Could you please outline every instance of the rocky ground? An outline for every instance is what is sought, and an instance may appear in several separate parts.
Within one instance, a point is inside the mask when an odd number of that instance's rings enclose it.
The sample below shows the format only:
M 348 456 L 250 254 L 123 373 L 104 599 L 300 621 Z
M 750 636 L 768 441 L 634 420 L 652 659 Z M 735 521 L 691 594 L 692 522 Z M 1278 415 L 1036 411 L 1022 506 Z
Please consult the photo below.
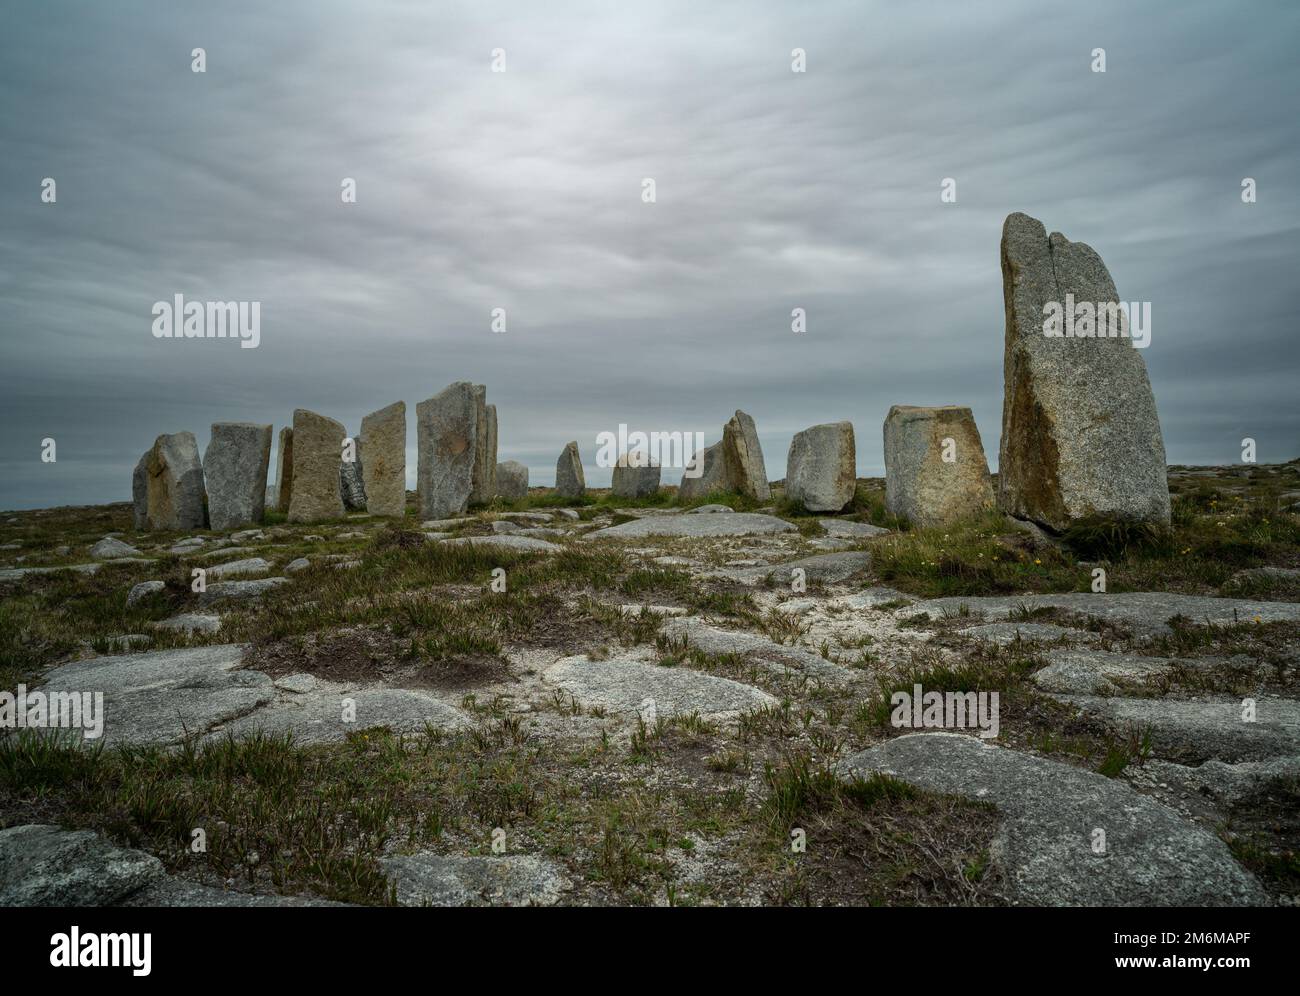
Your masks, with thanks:
M 625 503 L 598 491 L 568 504 L 543 491 L 434 523 L 353 515 L 337 522 L 185 534 L 133 533 L 129 505 L 3 513 L 0 528 L 0 688 L 104 693 L 103 738 L 29 730 L 0 732 L 0 902 L 163 905 L 370 904 L 1294 904 L 1300 892 L 1300 463 L 1242 468 L 1170 468 L 1175 523 L 1171 535 L 1092 522 L 1053 538 L 993 515 L 957 528 L 906 530 L 882 511 L 882 481 L 862 481 L 846 514 L 812 518 L 776 496 L 768 508 L 722 493 L 680 506 L 671 494 Z M 889 695 L 921 684 L 926 690 L 999 693 L 999 736 L 894 727 Z M 205 591 L 193 591 L 193 568 L 205 568 Z

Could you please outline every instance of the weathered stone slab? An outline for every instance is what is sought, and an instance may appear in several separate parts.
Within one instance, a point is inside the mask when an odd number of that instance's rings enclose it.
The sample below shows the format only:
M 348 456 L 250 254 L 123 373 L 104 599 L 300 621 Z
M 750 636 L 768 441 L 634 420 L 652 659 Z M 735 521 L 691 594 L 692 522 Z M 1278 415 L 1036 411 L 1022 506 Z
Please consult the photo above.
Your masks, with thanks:
M 942 526 L 981 515 L 995 506 L 991 478 L 978 429 L 970 408 L 957 406 L 919 407 L 893 405 L 884 422 L 884 455 L 886 471 L 886 509 L 920 527 Z
M 529 472 L 527 466 L 517 461 L 508 461 L 497 464 L 496 483 L 496 494 L 501 497 L 512 500 L 527 497 Z
M 586 707 L 600 707 L 612 713 L 645 715 L 651 702 L 655 716 L 664 717 L 697 712 L 706 716 L 734 714 L 776 705 L 778 700 L 753 686 L 684 668 L 666 667 L 629 658 L 593 661 L 585 656 L 562 658 L 546 670 L 546 682 L 571 694 Z
M 288 520 L 297 523 L 310 523 L 340 518 L 345 514 L 340 483 L 340 469 L 342 446 L 347 431 L 340 422 L 304 409 L 296 409 L 293 416 L 292 466 L 293 474 Z
M 168 619 L 150 624 L 156 628 L 180 631 L 188 634 L 216 632 L 221 629 L 222 622 L 220 616 L 207 614 L 189 613 L 182 613 Z
M 785 497 L 810 511 L 838 512 L 852 500 L 856 486 L 856 453 L 852 423 L 842 422 L 818 425 L 794 434 L 788 454 L 785 488 Z
M 91 557 L 97 560 L 112 560 L 117 558 L 141 556 L 141 551 L 132 546 L 121 541 L 114 537 L 106 536 L 94 544 L 88 551 Z
M 576 440 L 570 441 L 565 446 L 557 462 L 556 477 L 556 491 L 560 496 L 571 498 L 582 497 L 585 493 L 585 478 Z
M 828 536 L 837 538 L 862 539 L 889 534 L 891 530 L 868 523 L 834 518 L 824 518 L 818 520 Z
M 403 906 L 459 907 L 474 906 L 553 906 L 572 884 L 555 863 L 532 855 L 473 856 L 467 857 L 420 854 L 382 858 L 380 864 L 396 891 L 397 902 Z
M 517 535 L 502 534 L 498 535 L 461 537 L 442 540 L 445 544 L 508 548 L 520 550 L 554 553 L 562 551 L 565 547 L 539 538 Z
M 1078 519 L 1097 514 L 1166 525 L 1170 520 L 1166 457 L 1154 399 L 1143 357 L 1128 337 L 1048 337 L 1044 325 L 1052 305 L 1063 308 L 1071 301 L 1104 309 L 1120 300 L 1108 270 L 1094 249 L 1053 232 L 1049 237 L 1040 221 L 1015 212 L 1004 223 L 1001 250 L 1006 318 L 1003 421 L 999 465 L 999 506 L 1007 513 L 1060 531 Z
M 780 644 L 759 634 L 710 626 L 697 616 L 669 619 L 662 630 L 666 636 L 708 654 L 734 654 L 777 675 L 793 672 L 817 680 L 834 684 L 842 684 L 854 680 L 858 674 L 803 647 Z
M 1054 642 L 1064 639 L 1080 642 L 1097 642 L 1099 636 L 1091 631 L 1064 627 L 1049 623 L 1017 622 L 991 623 L 969 627 L 958 631 L 963 635 L 978 641 L 998 645 L 1008 645 L 1018 642 Z
M 1047 691 L 1062 694 L 1093 695 L 1110 695 L 1119 693 L 1124 686 L 1141 685 L 1162 677 L 1174 669 L 1176 662 L 1165 658 L 1093 650 L 1059 649 L 1044 654 L 1049 665 L 1033 674 L 1032 679 L 1037 685 Z
M 796 532 L 794 525 L 779 518 L 753 513 L 734 513 L 729 515 L 670 515 L 648 516 L 614 526 L 596 530 L 585 535 L 584 540 L 600 538 L 632 538 L 652 536 L 691 536 L 695 537 L 761 535 Z
M 753 418 L 739 409 L 724 427 L 722 442 L 726 477 L 729 488 L 758 501 L 768 501 L 771 495 L 762 452 Z
M 373 515 L 399 517 L 405 515 L 406 495 L 406 441 L 407 427 L 405 402 L 398 401 L 364 417 L 361 424 L 362 454 L 362 474 L 368 512 Z
M 199 606 L 206 606 L 223 600 L 242 601 L 257 601 L 280 586 L 288 583 L 288 579 L 281 577 L 236 581 L 223 581 L 207 584 L 206 591 L 199 596 Z
M 159 435 L 146 457 L 146 528 L 153 530 L 186 530 L 206 527 L 206 495 L 203 471 L 195 438 L 191 432 Z
M 277 458 L 276 509 L 280 512 L 287 514 L 291 503 L 293 470 L 293 431 L 291 425 L 281 428 L 278 439 Z
M 643 454 L 624 454 L 619 457 L 613 470 L 611 492 L 616 496 L 628 498 L 646 498 L 654 495 L 659 489 L 661 473 L 661 468 Z
M 694 454 L 683 475 L 678 490 L 678 500 L 685 502 L 704 497 L 714 492 L 728 490 L 724 446 L 721 441 Z M 691 476 L 698 471 L 699 476 Z
M 473 476 L 477 451 L 479 399 L 474 385 L 467 382 L 456 382 L 434 397 L 417 404 L 417 487 L 422 519 L 437 519 L 464 515 L 475 485 Z
M 271 566 L 264 558 L 247 558 L 217 565 L 206 568 L 206 578 L 236 577 L 268 572 Z M 226 550 L 218 553 L 225 554 Z
M 793 583 L 795 570 L 802 571 L 805 582 L 830 584 L 842 582 L 867 569 L 871 562 L 871 554 L 865 551 L 841 551 L 811 556 L 776 564 L 762 564 L 744 567 L 718 568 L 702 572 L 707 576 L 725 578 L 747 584 L 760 583 L 771 577 L 777 585 L 788 587 Z
M 68 831 L 53 825 L 31 824 L 0 829 L 0 907 L 93 907 L 113 904 L 148 885 L 164 878 L 165 873 L 160 860 L 142 852 L 120 848 L 91 830 Z
M 259 731 L 272 734 L 290 733 L 298 743 L 325 743 L 343 741 L 349 733 L 376 726 L 386 726 L 399 733 L 421 732 L 427 727 L 444 730 L 459 729 L 471 724 L 464 713 L 421 690 L 386 688 L 347 689 L 343 686 L 327 686 L 280 700 L 273 707 L 230 719 L 211 735 L 220 739 L 228 735 L 240 737 Z
M 205 452 L 203 464 L 208 496 L 208 513 L 211 530 L 225 530 L 261 522 L 264 516 L 266 487 L 272 436 L 272 425 L 243 422 L 219 422 L 212 425 L 210 442 Z
M 1126 783 L 1079 768 L 988 744 L 974 737 L 948 733 L 927 733 L 901 736 L 850 757 L 838 767 L 843 775 L 889 774 L 926 790 L 959 795 L 996 805 L 1003 819 L 991 852 L 1004 871 L 1008 894 L 1019 903 L 1048 906 L 1215 906 L 1268 905 L 1268 897 L 1255 879 L 1238 865 L 1224 842 L 1158 803 L 1133 791 Z M 1105 831 L 1106 847 L 1103 853 L 1093 851 L 1094 830 Z

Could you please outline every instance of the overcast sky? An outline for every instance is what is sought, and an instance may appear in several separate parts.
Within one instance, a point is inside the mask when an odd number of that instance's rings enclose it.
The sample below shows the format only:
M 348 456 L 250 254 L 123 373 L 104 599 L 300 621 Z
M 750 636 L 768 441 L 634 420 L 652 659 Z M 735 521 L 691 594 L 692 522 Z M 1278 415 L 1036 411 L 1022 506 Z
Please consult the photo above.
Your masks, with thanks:
M 499 457 L 529 464 L 533 484 L 551 484 L 562 444 L 578 439 L 591 485 L 609 482 L 593 459 L 601 430 L 703 431 L 710 444 L 737 407 L 756 418 L 770 478 L 782 478 L 791 434 L 821 421 L 854 422 L 860 475 L 882 474 L 881 424 L 892 403 L 971 405 L 996 470 L 1004 327 L 998 239 L 1005 214 L 1019 209 L 1101 253 L 1124 300 L 1151 301 L 1154 336 L 1146 357 L 1171 463 L 1233 463 L 1250 435 L 1263 463 L 1300 456 L 1296 321 L 1300 204 L 1297 192 L 1300 4 L 1200 2 L 710 3 L 420 2 L 25 2 L 7 4 L 0 41 L 0 509 L 127 499 L 133 464 L 159 433 L 192 430 L 204 448 L 212 421 L 289 422 L 295 406 L 330 414 L 356 433 L 362 415 L 402 398 L 408 405 L 408 479 L 414 482 L 415 404 L 458 379 L 484 383 L 500 414 Z M 188 299 L 261 301 L 261 343 L 153 338 L 151 306 L 180 293 Z M 489 331 L 491 309 L 506 308 L 507 333 Z M 1242 177 L 1257 180 L 1258 203 L 1241 202 Z M 356 178 L 357 204 L 341 203 L 342 178 Z M 808 332 L 792 334 L 790 311 L 806 308 Z M 57 202 L 41 203 L 42 178 L 57 180 Z M 956 179 L 957 203 L 940 202 L 943 178 Z M 57 440 L 57 463 L 41 462 L 43 438 Z M 206 73 L 191 72 L 193 48 L 206 49 Z M 806 50 L 807 72 L 791 72 L 793 48 Z M 645 177 L 656 180 L 656 203 L 642 203 Z M 505 72 L 492 72 L 493 49 L 505 49 Z M 1107 72 L 1090 68 L 1100 46 Z

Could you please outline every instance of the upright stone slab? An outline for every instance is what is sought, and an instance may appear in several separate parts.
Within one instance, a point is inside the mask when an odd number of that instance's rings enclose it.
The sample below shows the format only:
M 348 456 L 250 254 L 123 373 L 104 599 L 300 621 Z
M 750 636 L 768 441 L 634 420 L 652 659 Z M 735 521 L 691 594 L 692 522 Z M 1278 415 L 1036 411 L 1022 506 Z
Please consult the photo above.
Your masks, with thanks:
M 146 466 L 146 528 L 154 530 L 183 530 L 200 529 L 206 526 L 206 495 L 203 471 L 195 438 L 190 432 L 160 435 L 147 455 Z
M 276 509 L 280 512 L 288 514 L 292 492 L 293 462 L 293 430 L 291 426 L 281 428 L 278 439 L 277 462 Z
M 406 431 L 406 408 L 402 400 L 363 417 L 361 425 L 361 437 L 364 441 L 362 456 L 362 475 L 368 513 L 379 516 L 404 516 L 406 499 L 405 483 Z
M 488 427 L 486 465 L 488 479 L 486 492 L 489 502 L 497 493 L 497 473 L 498 437 L 497 410 L 495 405 L 487 405 L 486 410 Z
M 788 452 L 785 491 L 786 498 L 799 503 L 809 511 L 838 512 L 853 498 L 856 486 L 856 458 L 854 432 L 849 421 L 814 426 L 794 435 Z
M 145 451 L 133 469 L 132 488 L 133 524 L 136 531 L 145 531 L 148 527 L 148 469 L 149 451 Z
M 479 404 L 475 386 L 468 382 L 456 382 L 434 397 L 417 404 L 417 486 L 422 519 L 439 519 L 462 515 L 466 510 L 473 488 L 473 474 L 476 458 Z
M 1170 519 L 1166 458 L 1154 399 L 1143 358 L 1128 337 L 1050 337 L 1044 332 L 1049 303 L 1065 309 L 1067 297 L 1103 311 L 1120 300 L 1107 268 L 1094 250 L 1054 232 L 1049 237 L 1040 221 L 1016 212 L 1005 219 L 1001 247 L 1006 323 L 1004 363 L 1004 406 L 1000 449 L 998 503 L 1006 513 L 1061 531 L 1080 518 L 1097 515 L 1166 525 Z
M 482 385 L 473 385 L 475 399 L 476 423 L 470 504 L 485 504 L 491 500 L 492 477 L 495 471 L 495 456 L 491 455 L 491 463 L 489 467 L 489 453 L 491 430 L 489 423 L 488 405 L 486 403 L 486 387 Z
M 688 501 L 704 497 L 713 492 L 728 490 L 723 442 L 719 442 L 694 454 L 682 478 L 678 491 L 679 501 Z M 699 476 L 690 476 L 697 467 L 699 471 Z
M 508 499 L 519 499 L 527 496 L 529 474 L 527 466 L 517 461 L 506 461 L 497 465 L 496 476 L 497 488 L 497 496 Z
M 731 488 L 758 501 L 768 501 L 771 496 L 762 453 L 754 420 L 744 412 L 737 410 L 733 418 L 726 423 L 723 434 L 723 446 L 726 476 Z
M 212 424 L 210 442 L 204 454 L 203 464 L 208 496 L 208 515 L 211 529 L 221 531 L 263 522 L 266 487 L 272 436 L 272 425 L 243 422 L 220 422 Z
M 556 490 L 558 495 L 569 498 L 582 497 L 585 493 L 585 478 L 576 440 L 566 444 L 557 462 L 556 477 Z
M 342 423 L 308 410 L 296 409 L 293 416 L 293 434 L 292 489 L 288 517 L 289 522 L 308 523 L 340 518 L 345 513 L 340 482 L 340 463 L 343 441 L 347 434 Z
M 993 488 L 981 439 L 970 408 L 957 406 L 919 407 L 894 405 L 884 423 L 884 454 L 886 473 L 886 506 L 889 512 L 922 527 L 941 526 L 982 514 L 994 506 Z
M 340 475 L 340 491 L 346 511 L 365 511 L 367 507 L 367 497 L 363 483 L 362 442 L 359 434 L 352 438 L 351 460 L 345 459 L 346 452 L 341 454 L 339 471 Z
M 614 495 L 627 498 L 643 498 L 652 496 L 658 491 L 661 477 L 661 469 L 644 454 L 624 454 L 619 457 L 613 470 L 611 491 Z

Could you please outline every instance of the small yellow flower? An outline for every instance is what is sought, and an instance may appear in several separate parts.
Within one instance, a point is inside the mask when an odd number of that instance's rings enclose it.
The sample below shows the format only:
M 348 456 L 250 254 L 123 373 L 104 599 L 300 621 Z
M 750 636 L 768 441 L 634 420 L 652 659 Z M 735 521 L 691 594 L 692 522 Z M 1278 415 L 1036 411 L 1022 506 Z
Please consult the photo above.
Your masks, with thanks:
M 1039 559 L 1035 559 L 1034 563 L 1037 565 L 1041 565 L 1041 560 Z

